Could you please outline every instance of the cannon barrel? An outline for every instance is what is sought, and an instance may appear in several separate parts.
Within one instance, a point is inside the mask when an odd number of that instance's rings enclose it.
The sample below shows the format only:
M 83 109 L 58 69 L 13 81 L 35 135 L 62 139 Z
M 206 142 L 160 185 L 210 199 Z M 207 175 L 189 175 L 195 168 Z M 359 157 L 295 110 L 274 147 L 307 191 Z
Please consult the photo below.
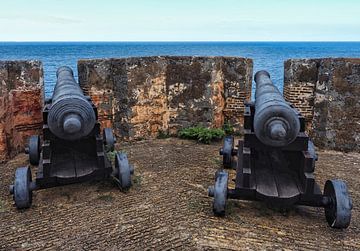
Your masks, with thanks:
M 74 78 L 72 69 L 68 67 L 64 66 L 58 69 L 56 74 L 57 76 L 57 81 L 55 86 L 47 119 L 50 131 L 58 137 L 65 140 L 77 140 L 86 136 L 92 131 L 96 122 L 96 116 L 91 104 L 84 95 L 80 87 Z
M 279 91 L 273 84 L 270 78 L 270 74 L 266 71 L 258 71 L 255 75 L 256 88 L 255 99 L 254 132 L 259 140 L 266 145 L 276 147 L 282 147 L 287 145 L 294 141 L 300 130 L 300 122 L 297 114 L 284 99 L 282 95 Z

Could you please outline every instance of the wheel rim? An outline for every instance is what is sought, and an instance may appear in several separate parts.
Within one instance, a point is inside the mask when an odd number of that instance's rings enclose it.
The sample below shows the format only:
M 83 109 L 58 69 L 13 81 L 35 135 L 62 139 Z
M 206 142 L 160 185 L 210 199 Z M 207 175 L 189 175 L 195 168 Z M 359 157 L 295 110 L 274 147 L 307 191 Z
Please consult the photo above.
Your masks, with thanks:
M 214 214 L 218 216 L 224 216 L 225 214 L 226 203 L 227 197 L 228 175 L 228 173 L 224 171 L 221 171 L 217 173 L 217 177 L 214 188 L 214 193 L 213 210 Z
M 350 196 L 349 198 L 348 190 L 346 185 L 344 181 L 338 180 L 328 180 L 325 184 L 324 191 L 324 195 L 329 197 L 330 201 L 329 205 L 325 209 L 325 213 L 326 219 L 329 225 L 334 228 L 346 228 L 350 225 L 351 216 L 352 202 Z
M 106 148 L 107 151 L 113 151 L 114 149 L 115 140 L 112 130 L 109 128 L 105 128 L 103 131 L 103 135 Z
M 127 155 L 124 153 L 117 153 L 115 161 L 115 167 L 118 173 L 118 177 L 120 185 L 120 186 L 122 189 L 126 189 L 130 188 L 131 184 L 131 169 L 128 160 Z
M 29 142 L 29 158 L 30 164 L 34 165 L 38 165 L 39 164 L 40 154 L 40 137 L 36 135 L 34 135 L 30 137 Z
M 324 190 L 324 195 L 328 196 L 330 200 L 329 206 L 325 208 L 325 213 L 326 219 L 330 226 L 332 226 L 336 220 L 336 210 L 337 206 L 334 188 L 333 185 L 326 182 Z
M 226 136 L 224 140 L 223 153 L 223 166 L 226 168 L 231 168 L 232 160 L 232 152 L 234 144 L 234 138 L 231 136 Z
M 30 186 L 32 179 L 31 175 L 31 171 L 29 167 L 21 167 L 16 170 L 15 176 L 14 193 L 14 198 L 16 206 L 18 209 L 27 208 L 31 206 L 32 200 L 32 191 L 30 190 Z

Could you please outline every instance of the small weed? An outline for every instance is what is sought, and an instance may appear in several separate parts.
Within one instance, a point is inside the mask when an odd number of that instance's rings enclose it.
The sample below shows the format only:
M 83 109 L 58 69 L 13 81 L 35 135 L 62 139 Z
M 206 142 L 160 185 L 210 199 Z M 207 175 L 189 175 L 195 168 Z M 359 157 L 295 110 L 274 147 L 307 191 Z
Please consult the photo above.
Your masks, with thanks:
M 106 153 L 108 158 L 113 166 L 115 162 L 116 153 L 117 154 L 119 153 L 126 154 L 128 153 L 124 150 L 116 151 L 115 149 L 114 151 L 108 152 Z
M 234 130 L 233 126 L 229 121 L 225 121 L 224 126 L 223 124 L 223 129 L 226 135 L 232 135 L 234 134 Z
M 197 127 L 192 127 L 181 129 L 178 134 L 178 137 L 186 139 L 192 139 L 202 143 L 208 144 L 212 141 L 217 140 L 219 140 L 225 136 L 225 133 L 223 129 L 213 128 L 207 128 L 200 126 L 195 126 Z
M 115 162 L 115 158 L 117 151 L 109 151 L 111 152 L 107 152 L 107 156 L 111 163 L 114 163 Z
M 160 139 L 165 139 L 170 137 L 170 135 L 166 132 L 162 130 L 159 130 L 158 133 L 157 138 Z
M 134 175 L 133 177 L 133 181 L 134 187 L 139 187 L 141 185 L 142 181 L 142 177 L 139 175 Z

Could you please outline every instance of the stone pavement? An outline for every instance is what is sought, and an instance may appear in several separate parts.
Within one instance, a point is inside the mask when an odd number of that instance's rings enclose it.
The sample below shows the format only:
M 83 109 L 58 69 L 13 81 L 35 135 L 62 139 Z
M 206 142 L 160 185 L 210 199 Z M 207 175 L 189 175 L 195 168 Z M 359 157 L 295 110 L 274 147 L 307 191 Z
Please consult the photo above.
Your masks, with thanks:
M 16 210 L 11 197 L 8 193 L 8 185 L 12 182 L 16 167 L 27 164 L 26 155 L 20 155 L 0 167 L 0 250 L 142 250 L 146 249 L 165 250 L 245 250 L 272 249 L 331 250 L 360 250 L 360 218 L 358 202 L 360 198 L 360 154 L 329 151 L 320 152 L 316 170 L 317 180 L 322 188 L 326 179 L 339 178 L 347 181 L 354 205 L 351 226 L 346 230 L 334 230 L 327 226 L 323 209 L 299 207 L 283 212 L 271 209 L 260 203 L 254 202 L 232 201 L 228 203 L 228 215 L 224 218 L 213 217 L 211 205 L 212 199 L 207 196 L 207 187 L 214 183 L 214 175 L 221 162 L 217 152 L 221 144 L 204 145 L 189 141 L 170 138 L 161 140 L 141 141 L 120 146 L 128 152 L 130 160 L 135 166 L 134 186 L 126 193 L 122 193 L 110 181 L 77 184 L 34 192 L 33 205 L 30 209 L 23 211 Z

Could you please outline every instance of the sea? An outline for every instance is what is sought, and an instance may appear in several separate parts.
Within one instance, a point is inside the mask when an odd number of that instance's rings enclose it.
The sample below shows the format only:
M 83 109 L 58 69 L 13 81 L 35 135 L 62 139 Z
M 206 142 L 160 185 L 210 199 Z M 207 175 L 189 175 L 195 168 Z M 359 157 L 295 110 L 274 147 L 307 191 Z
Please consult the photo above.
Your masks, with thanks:
M 291 58 L 313 58 L 336 57 L 360 57 L 360 42 L 0 42 L 0 60 L 25 60 L 29 59 L 42 61 L 44 66 L 45 93 L 47 97 L 51 96 L 54 85 L 56 81 L 56 71 L 58 67 L 65 65 L 72 67 L 76 76 L 77 74 L 77 62 L 79 59 L 102 58 L 114 58 L 144 56 L 172 55 L 177 56 L 235 56 L 252 58 L 254 62 L 254 72 L 261 70 L 267 70 L 276 86 L 282 91 L 283 87 L 284 61 Z

